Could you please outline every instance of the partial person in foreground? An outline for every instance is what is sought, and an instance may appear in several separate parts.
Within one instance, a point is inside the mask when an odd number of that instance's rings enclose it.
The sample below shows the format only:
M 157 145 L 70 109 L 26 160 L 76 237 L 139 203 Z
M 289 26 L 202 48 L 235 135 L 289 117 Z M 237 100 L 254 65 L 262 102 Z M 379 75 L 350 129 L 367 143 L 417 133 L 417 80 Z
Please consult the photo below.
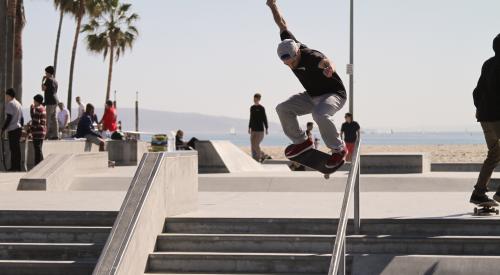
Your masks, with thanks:
M 488 155 L 483 165 L 473 192 L 469 202 L 483 206 L 495 206 L 499 205 L 495 201 L 500 201 L 500 188 L 493 197 L 494 200 L 490 199 L 487 195 L 488 187 L 492 174 L 494 170 L 500 162 L 500 34 L 494 39 L 493 46 L 495 56 L 489 59 L 484 63 L 478 83 L 473 93 L 474 104 L 476 108 L 476 117 L 483 130 L 488 150 Z
M 353 114 L 349 113 L 345 113 L 345 121 L 342 125 L 341 130 L 341 136 L 345 143 L 348 151 L 348 154 L 346 158 L 347 162 L 352 160 L 352 154 L 354 150 L 355 144 L 360 135 L 360 126 L 357 122 L 353 120 Z
M 16 93 L 14 89 L 10 88 L 5 92 L 5 114 L 6 118 L 2 127 L 1 134 L 2 138 L 5 132 L 7 132 L 8 139 L 10 152 L 10 159 L 11 167 L 7 170 L 10 172 L 17 172 L 21 171 L 21 151 L 20 142 L 22 134 L 22 127 L 24 126 L 24 122 L 21 103 L 16 99 Z
M 251 147 L 252 157 L 257 161 L 262 162 L 266 157 L 265 153 L 262 152 L 260 145 L 264 138 L 264 136 L 268 134 L 268 123 L 266 114 L 264 106 L 263 107 L 260 103 L 262 95 L 256 92 L 253 99 L 254 103 L 250 109 L 250 115 L 249 126 L 248 131 L 250 135 Z
M 84 114 L 80 119 L 78 124 L 77 131 L 75 137 L 78 138 L 85 138 L 89 142 L 93 143 L 99 146 L 99 151 L 105 151 L 105 140 L 94 130 L 93 123 L 92 119 L 94 115 L 94 107 L 91 103 L 86 105 L 86 110 Z
M 183 131 L 179 129 L 176 133 L 175 140 L 176 150 L 191 150 L 196 148 L 196 143 L 198 140 L 197 138 L 193 137 L 188 141 L 190 142 L 186 142 L 182 139 L 184 138 L 184 133 Z
M 38 165 L 44 159 L 42 150 L 43 144 L 46 134 L 46 112 L 45 108 L 42 103 L 44 99 L 41 94 L 36 94 L 33 99 L 34 101 L 31 106 L 30 111 L 31 118 L 30 129 L 33 141 L 34 153 L 34 166 Z
M 336 169 L 344 164 L 347 150 L 343 141 L 339 138 L 339 134 L 335 126 L 333 116 L 344 106 L 347 97 L 344 85 L 336 71 L 333 63 L 321 52 L 314 50 L 299 42 L 290 31 L 278 8 L 275 0 L 267 0 L 267 4 L 271 9 L 274 19 L 280 30 L 281 42 L 278 47 L 278 55 L 282 62 L 290 68 L 302 84 L 306 91 L 292 96 L 287 100 L 276 107 L 284 132 L 292 141 L 294 145 L 287 147 L 285 154 L 287 158 L 294 158 L 313 148 L 313 142 L 300 127 L 297 116 L 311 114 L 319 129 L 326 146 L 332 150 L 332 155 L 326 162 L 324 166 L 328 169 Z

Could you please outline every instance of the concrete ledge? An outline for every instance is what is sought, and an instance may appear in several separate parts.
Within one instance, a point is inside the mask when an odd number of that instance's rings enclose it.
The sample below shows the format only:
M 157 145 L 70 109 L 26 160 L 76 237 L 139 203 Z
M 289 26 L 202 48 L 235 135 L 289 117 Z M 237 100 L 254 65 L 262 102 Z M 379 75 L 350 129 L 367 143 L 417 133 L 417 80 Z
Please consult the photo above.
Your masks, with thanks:
M 104 153 L 82 153 L 80 154 L 52 154 L 48 156 L 38 165 L 23 177 L 19 180 L 18 190 L 45 191 L 64 191 L 70 188 L 73 178 L 77 172 L 82 172 L 86 170 L 91 170 L 98 168 L 107 167 L 107 155 Z
M 480 172 L 481 169 L 483 164 L 481 163 L 432 163 L 431 166 L 431 171 L 434 172 Z M 500 166 L 495 169 L 496 172 L 500 172 Z
M 157 237 L 163 230 L 165 218 L 174 215 L 185 213 L 195 209 L 198 204 L 198 173 L 197 153 L 192 151 L 169 153 L 146 153 L 143 157 L 125 198 L 120 211 L 109 238 L 93 273 L 95 275 L 127 274 L 134 275 L 144 273 L 149 254 L 154 251 Z
M 399 174 L 422 173 L 430 172 L 430 163 L 426 155 L 421 153 L 375 153 L 371 154 L 365 154 L 361 156 L 361 174 Z
M 138 164 L 138 160 L 143 154 L 147 152 L 147 143 L 135 140 L 111 140 L 106 142 L 106 149 L 108 153 L 108 158 L 110 161 L 114 161 L 116 166 L 135 166 Z

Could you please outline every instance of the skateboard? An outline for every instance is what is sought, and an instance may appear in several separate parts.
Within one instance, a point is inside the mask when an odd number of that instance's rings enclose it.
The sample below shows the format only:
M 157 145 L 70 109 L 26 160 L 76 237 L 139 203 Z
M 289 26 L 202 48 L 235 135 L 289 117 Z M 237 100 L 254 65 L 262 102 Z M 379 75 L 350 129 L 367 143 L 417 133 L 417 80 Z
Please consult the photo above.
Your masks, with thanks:
M 337 171 L 343 164 L 338 166 L 339 167 L 329 169 L 325 167 L 326 162 L 331 156 L 331 155 L 315 149 L 311 149 L 306 151 L 298 156 L 288 159 L 298 163 L 309 168 L 317 171 L 323 174 L 325 179 L 329 179 L 331 174 Z
M 492 206 L 477 204 L 478 207 L 474 207 L 474 215 L 479 216 L 483 216 L 492 215 L 494 214 L 499 215 L 500 211 L 495 207 L 497 206 Z M 480 207 L 482 208 L 477 208 Z

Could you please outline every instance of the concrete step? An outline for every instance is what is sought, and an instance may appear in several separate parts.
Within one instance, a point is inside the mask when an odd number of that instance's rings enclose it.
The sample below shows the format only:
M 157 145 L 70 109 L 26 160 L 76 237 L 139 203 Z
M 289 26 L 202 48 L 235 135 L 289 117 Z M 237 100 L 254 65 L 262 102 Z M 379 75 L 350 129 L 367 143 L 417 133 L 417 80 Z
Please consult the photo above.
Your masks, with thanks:
M 331 253 L 333 248 L 334 236 L 291 235 L 262 235 L 240 234 L 226 235 L 204 234 L 163 234 L 157 237 L 157 251 L 172 252 L 212 252 L 235 253 L 315 253 L 320 254 Z M 347 238 L 347 253 L 361 254 L 365 253 L 392 254 L 425 254 L 448 255 L 500 255 L 500 237 L 496 236 L 479 237 L 449 236 L 399 236 L 377 235 L 370 236 L 364 235 L 352 235 Z
M 31 243 L 0 243 L 0 260 L 56 260 L 60 261 L 71 260 L 95 260 L 99 257 L 104 245 L 102 244 L 85 243 L 77 244 Z
M 17 261 L 9 260 L 0 260 L 0 270 L 2 275 L 73 275 L 87 275 L 92 274 L 93 269 L 95 268 L 96 262 L 92 261 L 31 261 L 21 260 Z
M 250 218 L 245 219 L 231 218 L 167 218 L 165 225 L 164 232 L 171 233 L 214 234 L 290 234 L 327 235 L 334 234 L 337 229 L 337 219 L 272 219 Z M 362 234 L 411 235 L 441 235 L 472 236 L 476 235 L 483 236 L 500 236 L 500 219 L 362 219 Z M 348 233 L 353 234 L 353 229 L 352 220 L 348 225 Z
M 330 255 L 307 254 L 276 254 L 254 253 L 179 253 L 159 252 L 150 254 L 147 267 L 147 272 L 152 273 L 192 273 L 249 274 L 261 273 L 266 274 L 272 273 L 291 274 L 327 274 L 331 257 Z M 349 269 L 351 264 L 348 264 Z
M 106 227 L 112 226 L 117 216 L 117 212 L 111 211 L 30 211 L 12 211 L 4 210 L 0 212 L 0 226 L 108 226 Z
M 16 242 L 31 243 L 105 243 L 111 231 L 111 227 L 80 227 L 36 226 L 0 226 L 0 243 L 12 243 Z

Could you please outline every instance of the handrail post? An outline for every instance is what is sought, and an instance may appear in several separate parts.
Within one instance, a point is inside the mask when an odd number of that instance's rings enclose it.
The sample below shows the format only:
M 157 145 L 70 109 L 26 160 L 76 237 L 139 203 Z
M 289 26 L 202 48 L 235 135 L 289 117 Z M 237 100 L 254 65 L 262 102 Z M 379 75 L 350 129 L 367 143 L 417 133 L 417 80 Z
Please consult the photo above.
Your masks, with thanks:
M 341 250 L 341 256 L 339 264 L 339 268 L 337 274 L 338 275 L 345 275 L 346 267 L 346 240 L 344 237 L 343 244 Z
M 360 183 L 359 185 L 360 177 L 360 166 L 359 164 L 356 170 L 356 177 L 354 189 L 354 230 L 355 234 L 359 235 L 360 233 Z M 357 160 L 360 161 L 360 160 L 361 159 Z

